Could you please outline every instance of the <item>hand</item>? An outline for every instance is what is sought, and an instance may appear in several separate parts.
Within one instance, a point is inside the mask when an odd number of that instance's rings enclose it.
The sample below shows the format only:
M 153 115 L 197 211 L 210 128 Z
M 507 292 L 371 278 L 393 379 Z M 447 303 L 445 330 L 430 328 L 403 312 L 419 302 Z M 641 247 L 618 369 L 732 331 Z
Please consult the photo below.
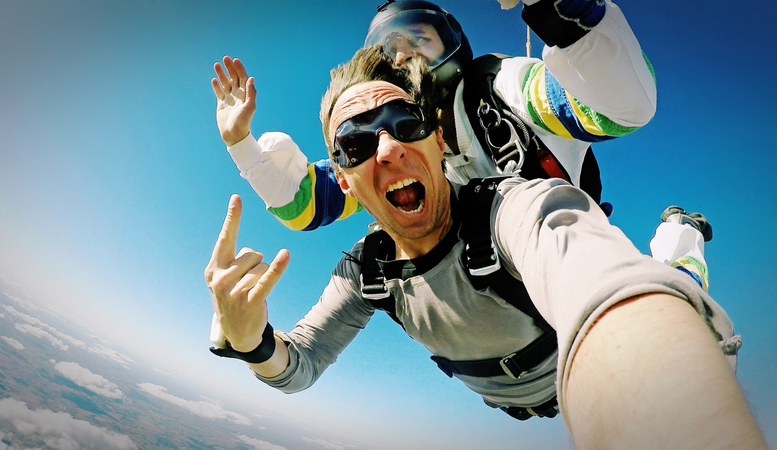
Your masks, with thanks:
M 518 5 L 519 2 L 520 4 L 520 0 L 498 0 L 503 10 L 508 10 L 513 8 Z
M 262 262 L 263 255 L 245 247 L 235 257 L 236 240 L 242 208 L 240 197 L 234 194 L 230 200 L 226 218 L 212 255 L 204 274 L 208 287 L 211 291 L 216 315 L 225 336 L 235 351 L 248 352 L 256 348 L 261 342 L 261 336 L 267 323 L 267 309 L 266 298 L 289 263 L 289 252 L 281 249 L 270 264 Z
M 239 59 L 232 60 L 229 56 L 224 56 L 223 61 L 224 66 L 218 63 L 214 63 L 214 69 L 218 78 L 212 78 L 212 88 L 218 100 L 217 105 L 217 124 L 222 138 L 228 146 L 233 145 L 245 138 L 249 134 L 251 120 L 255 111 L 256 91 L 253 77 L 248 77 L 245 69 Z

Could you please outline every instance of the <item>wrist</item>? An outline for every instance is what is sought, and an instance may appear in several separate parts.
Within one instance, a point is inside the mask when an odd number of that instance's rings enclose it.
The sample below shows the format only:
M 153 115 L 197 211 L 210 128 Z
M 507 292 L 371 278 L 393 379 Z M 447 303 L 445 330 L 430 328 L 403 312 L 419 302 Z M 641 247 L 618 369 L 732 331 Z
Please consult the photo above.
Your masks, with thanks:
M 234 133 L 230 132 L 226 132 L 221 135 L 222 139 L 228 147 L 233 146 L 246 138 L 250 134 L 250 130 L 246 130 L 240 132 Z
M 209 351 L 218 356 L 239 359 L 252 364 L 257 364 L 265 362 L 271 358 L 275 351 L 276 344 L 274 334 L 274 329 L 268 322 L 262 334 L 262 339 L 259 345 L 254 349 L 248 352 L 241 352 L 234 349 L 229 342 L 225 342 L 226 348 L 221 348 L 211 347 Z

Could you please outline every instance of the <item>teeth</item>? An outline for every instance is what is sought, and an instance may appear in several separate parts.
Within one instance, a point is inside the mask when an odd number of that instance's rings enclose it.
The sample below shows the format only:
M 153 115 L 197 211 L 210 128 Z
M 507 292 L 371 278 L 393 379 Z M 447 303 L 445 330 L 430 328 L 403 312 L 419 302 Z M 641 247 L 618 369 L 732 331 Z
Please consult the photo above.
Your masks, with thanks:
M 390 185 L 388 188 L 387 192 L 391 192 L 395 190 L 400 189 L 411 184 L 415 182 L 417 182 L 417 180 L 413 178 L 408 178 L 403 180 L 402 180 Z
M 424 205 L 424 201 L 423 199 L 419 201 L 419 207 L 414 210 L 410 211 L 406 211 L 402 209 L 398 209 L 403 213 L 409 215 L 414 214 L 421 211 L 423 209 Z

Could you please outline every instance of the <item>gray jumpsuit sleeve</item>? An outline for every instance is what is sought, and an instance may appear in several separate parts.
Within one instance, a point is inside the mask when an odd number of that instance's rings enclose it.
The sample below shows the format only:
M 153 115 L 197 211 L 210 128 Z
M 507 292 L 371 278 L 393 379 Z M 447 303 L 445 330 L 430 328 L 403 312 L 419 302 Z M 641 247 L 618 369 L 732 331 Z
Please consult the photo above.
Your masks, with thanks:
M 733 337 L 733 325 L 723 309 L 686 274 L 640 253 L 618 227 L 613 226 L 592 199 L 580 190 L 559 179 L 524 181 L 518 177 L 501 182 L 492 213 L 495 240 L 509 268 L 519 274 L 539 311 L 557 332 L 559 344 L 558 375 L 557 381 L 559 400 L 563 401 L 565 384 L 569 373 L 571 359 L 587 330 L 604 311 L 618 302 L 640 294 L 653 293 L 667 293 L 688 301 L 705 321 L 725 350 Z M 729 358 L 729 363 L 735 366 L 735 358 Z
M 319 300 L 302 320 L 297 323 L 292 331 L 288 333 L 276 331 L 277 335 L 287 344 L 290 356 L 290 364 L 284 372 L 272 379 L 256 375 L 261 381 L 286 393 L 293 393 L 309 388 L 364 327 L 374 313 L 374 308 L 362 299 L 358 281 L 360 277 L 360 267 L 351 257 L 345 256 L 334 269 L 329 282 Z M 361 260 L 362 240 L 353 247 L 350 254 Z

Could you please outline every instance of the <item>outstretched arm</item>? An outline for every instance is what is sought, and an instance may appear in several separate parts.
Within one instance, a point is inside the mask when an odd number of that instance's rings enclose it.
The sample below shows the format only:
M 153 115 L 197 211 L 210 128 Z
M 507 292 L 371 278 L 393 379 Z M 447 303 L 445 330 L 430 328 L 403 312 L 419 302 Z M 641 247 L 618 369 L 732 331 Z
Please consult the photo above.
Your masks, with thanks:
M 542 54 L 543 60 L 516 58 L 505 61 L 495 83 L 496 90 L 519 114 L 544 130 L 562 137 L 589 142 L 597 142 L 628 134 L 649 122 L 656 110 L 656 87 L 652 69 L 621 10 L 610 1 L 572 0 L 557 2 L 550 0 L 529 0 L 523 2 L 523 19 L 546 44 Z
M 765 449 L 766 445 L 740 388 L 709 328 L 687 302 L 666 294 L 649 294 L 618 303 L 607 310 L 590 329 L 574 355 L 566 388 L 565 417 L 578 449 L 632 449 L 647 448 L 724 449 L 732 448 Z
M 215 77 L 211 82 L 217 101 L 216 117 L 220 134 L 241 174 L 264 201 L 269 212 L 274 215 L 286 226 L 295 230 L 312 230 L 348 216 L 363 209 L 355 199 L 344 196 L 339 188 L 328 160 L 310 163 L 290 136 L 279 132 L 264 133 L 257 142 L 250 133 L 251 120 L 256 109 L 256 90 L 253 77 L 249 77 L 241 60 L 224 56 L 222 63 L 214 63 Z
M 250 352 L 262 344 L 262 334 L 268 322 L 266 298 L 289 263 L 289 251 L 281 250 L 269 265 L 263 261 L 263 255 L 248 248 L 244 248 L 235 256 L 236 240 L 242 208 L 240 197 L 234 194 L 230 200 L 227 215 L 210 260 L 204 274 L 208 287 L 211 292 L 217 321 L 229 345 L 238 352 Z M 277 337 L 273 336 L 276 342 L 275 350 L 271 358 L 263 363 L 250 365 L 254 372 L 267 377 L 273 377 L 281 373 L 288 366 L 289 357 L 286 345 Z

